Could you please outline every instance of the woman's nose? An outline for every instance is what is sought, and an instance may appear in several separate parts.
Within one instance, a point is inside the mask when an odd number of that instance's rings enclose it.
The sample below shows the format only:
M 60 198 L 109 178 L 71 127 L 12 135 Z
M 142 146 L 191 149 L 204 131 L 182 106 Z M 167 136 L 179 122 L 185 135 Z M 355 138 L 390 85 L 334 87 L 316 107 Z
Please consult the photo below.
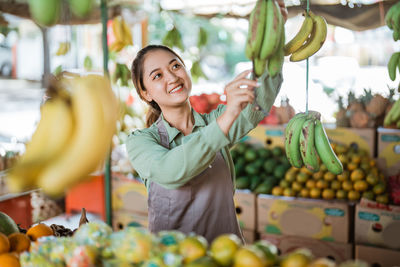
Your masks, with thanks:
M 176 82 L 174 81 L 178 80 L 178 76 L 174 73 L 170 71 L 167 71 L 166 77 L 168 82 Z

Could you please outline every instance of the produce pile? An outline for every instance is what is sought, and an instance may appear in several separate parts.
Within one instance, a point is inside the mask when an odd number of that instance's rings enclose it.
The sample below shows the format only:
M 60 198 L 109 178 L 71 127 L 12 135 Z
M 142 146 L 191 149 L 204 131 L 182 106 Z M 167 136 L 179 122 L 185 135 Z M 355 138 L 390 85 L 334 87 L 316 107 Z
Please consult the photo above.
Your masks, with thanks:
M 207 114 L 211 112 L 212 110 L 216 109 L 219 104 L 224 104 L 227 102 L 222 101 L 221 97 L 222 96 L 217 93 L 205 94 L 207 93 L 203 93 L 199 95 L 194 95 L 190 96 L 189 100 L 191 105 L 195 111 L 202 114 L 207 113 Z
M 178 231 L 161 231 L 157 235 L 150 233 L 147 229 L 135 227 L 127 227 L 120 231 L 115 232 L 106 224 L 100 221 L 83 224 L 72 236 L 56 237 L 50 234 L 44 235 L 30 243 L 28 249 L 17 253 L 9 253 L 3 252 L 0 256 L 0 265 L 33 267 L 42 266 L 82 266 L 109 266 L 176 267 L 180 266 L 193 267 L 200 267 L 204 266 L 213 267 L 233 266 L 237 267 L 252 266 L 256 267 L 279 266 L 338 266 L 332 261 L 325 258 L 315 258 L 309 250 L 304 248 L 297 249 L 285 255 L 278 255 L 278 250 L 276 246 L 264 240 L 257 241 L 253 244 L 244 245 L 236 235 L 230 234 L 219 235 L 210 245 L 204 237 L 194 234 L 186 235 Z M 362 262 L 351 261 L 338 265 L 342 267 L 349 266 L 363 267 L 368 266 Z
M 286 172 L 291 166 L 285 156 L 284 149 L 281 147 L 277 146 L 271 149 L 250 144 L 244 142 L 240 142 L 230 151 L 235 165 L 236 181 L 236 188 L 241 189 L 248 189 L 257 194 L 268 194 L 272 192 L 272 188 L 279 183 L 281 179 L 283 179 Z
M 387 188 L 388 188 L 384 175 L 379 170 L 376 165 L 376 161 L 369 157 L 367 152 L 358 148 L 357 146 L 346 146 L 339 144 L 332 143 L 332 149 L 337 154 L 340 161 L 344 168 L 342 174 L 335 174 L 329 171 L 326 165 L 321 161 L 318 172 L 312 172 L 304 166 L 300 168 L 292 167 L 286 172 L 284 177 L 279 184 L 272 189 L 272 194 L 279 196 L 295 196 L 308 198 L 341 199 L 353 201 L 358 201 L 361 197 L 376 201 L 385 204 L 391 203 Z

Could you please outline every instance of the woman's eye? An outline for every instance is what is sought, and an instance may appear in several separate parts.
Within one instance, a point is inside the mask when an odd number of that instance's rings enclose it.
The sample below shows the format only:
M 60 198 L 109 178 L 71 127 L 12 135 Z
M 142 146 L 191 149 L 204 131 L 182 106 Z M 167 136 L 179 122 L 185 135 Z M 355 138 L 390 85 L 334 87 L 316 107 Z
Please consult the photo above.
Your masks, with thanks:
M 176 69 L 180 67 L 180 64 L 177 63 L 173 65 L 173 68 Z
M 161 74 L 157 74 L 153 77 L 153 81 L 154 79 L 158 79 L 160 76 L 161 78 Z

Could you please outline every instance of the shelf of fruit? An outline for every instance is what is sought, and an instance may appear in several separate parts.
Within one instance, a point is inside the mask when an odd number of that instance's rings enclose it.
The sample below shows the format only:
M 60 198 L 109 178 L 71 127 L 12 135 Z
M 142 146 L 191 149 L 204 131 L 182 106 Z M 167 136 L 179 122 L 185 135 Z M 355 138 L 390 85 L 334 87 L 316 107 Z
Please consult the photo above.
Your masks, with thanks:
M 285 255 L 278 255 L 278 247 L 264 240 L 259 240 L 252 244 L 244 244 L 236 235 L 228 234 L 221 235 L 209 244 L 204 237 L 194 234 L 187 234 L 177 231 L 162 231 L 154 235 L 144 228 L 129 226 L 119 231 L 113 231 L 111 227 L 101 221 L 89 222 L 82 217 L 78 228 L 73 231 L 60 225 L 53 225 L 49 226 L 43 223 L 37 224 L 31 227 L 26 231 L 18 227 L 13 220 L 4 213 L 0 213 L 0 266 L 102 266 L 135 266 L 148 267 L 177 266 L 196 267 L 207 266 L 212 267 L 233 266 L 237 267 L 246 266 L 301 266 L 297 264 L 304 266 L 337 266 L 334 261 L 324 258 L 314 258 L 311 252 L 305 248 L 298 249 Z M 349 261 L 338 265 L 342 267 L 349 266 L 358 266 L 363 267 L 369 265 L 358 261 Z

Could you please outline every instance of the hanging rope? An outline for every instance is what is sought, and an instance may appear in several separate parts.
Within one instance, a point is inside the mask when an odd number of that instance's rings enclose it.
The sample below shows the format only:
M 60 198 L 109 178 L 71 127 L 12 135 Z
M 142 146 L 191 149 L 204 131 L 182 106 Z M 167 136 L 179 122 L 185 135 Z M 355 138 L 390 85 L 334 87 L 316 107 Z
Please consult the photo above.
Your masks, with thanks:
M 308 113 L 308 107 L 309 101 L 308 103 L 309 87 L 308 89 L 309 81 L 309 58 L 307 58 L 306 61 L 306 104 L 305 111 L 307 115 Z M 309 12 L 309 0 L 307 0 L 306 11 L 307 15 Z

